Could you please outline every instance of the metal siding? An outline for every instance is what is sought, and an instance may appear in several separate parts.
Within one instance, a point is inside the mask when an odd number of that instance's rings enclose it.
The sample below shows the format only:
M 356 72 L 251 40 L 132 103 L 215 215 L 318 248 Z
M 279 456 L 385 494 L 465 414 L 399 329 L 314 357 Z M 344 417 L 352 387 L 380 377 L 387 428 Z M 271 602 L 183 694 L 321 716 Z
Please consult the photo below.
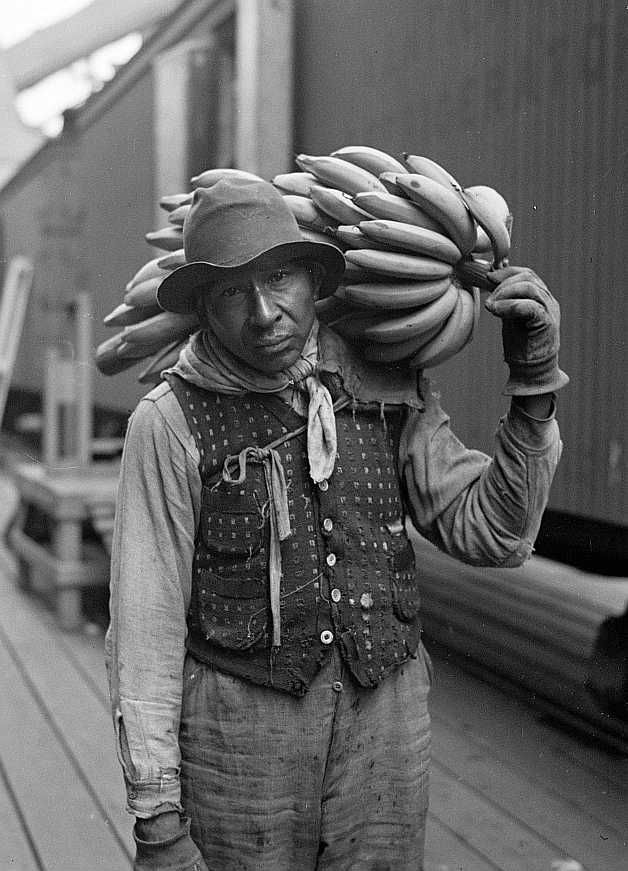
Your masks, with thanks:
M 559 398 L 559 417 L 566 450 L 552 492 L 551 507 L 625 525 L 628 514 L 626 415 L 626 336 L 624 163 L 626 18 L 623 4 L 606 2 L 447 0 L 437 3 L 402 0 L 391 5 L 371 0 L 321 0 L 297 6 L 297 150 L 321 153 L 343 144 L 362 142 L 398 153 L 404 149 L 431 156 L 449 168 L 463 184 L 488 183 L 504 193 L 515 215 L 512 263 L 529 264 L 545 279 L 561 303 L 563 320 L 561 362 L 573 381 Z M 456 429 L 467 443 L 490 451 L 497 418 L 507 407 L 500 392 L 505 376 L 497 324 L 485 313 L 476 340 L 456 359 L 432 373 Z

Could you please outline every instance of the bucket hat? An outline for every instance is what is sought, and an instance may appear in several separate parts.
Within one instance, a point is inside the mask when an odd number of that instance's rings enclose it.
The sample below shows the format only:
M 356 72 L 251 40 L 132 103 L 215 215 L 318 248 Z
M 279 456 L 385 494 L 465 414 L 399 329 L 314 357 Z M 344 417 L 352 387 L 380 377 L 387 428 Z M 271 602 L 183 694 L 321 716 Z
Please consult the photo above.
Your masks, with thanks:
M 194 311 L 199 290 L 210 289 L 211 283 L 232 270 L 251 265 L 262 256 L 272 254 L 286 260 L 301 258 L 319 263 L 324 271 L 320 294 L 325 297 L 335 290 L 345 268 L 345 260 L 340 250 L 331 244 L 308 241 L 303 238 L 295 218 L 278 190 L 270 182 L 225 177 L 210 187 L 195 189 L 192 204 L 183 224 L 183 239 L 186 263 L 165 277 L 157 291 L 158 304 L 167 311 L 185 313 Z

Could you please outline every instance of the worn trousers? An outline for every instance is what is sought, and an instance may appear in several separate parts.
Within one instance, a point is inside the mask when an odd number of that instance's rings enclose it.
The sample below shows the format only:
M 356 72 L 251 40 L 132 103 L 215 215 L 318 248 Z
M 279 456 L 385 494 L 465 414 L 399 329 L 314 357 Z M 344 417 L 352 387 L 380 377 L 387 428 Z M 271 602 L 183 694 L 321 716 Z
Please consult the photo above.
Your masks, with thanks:
M 188 655 L 185 667 L 180 743 L 182 756 L 182 802 L 192 821 L 192 835 L 211 871 L 385 871 L 418 871 L 422 870 L 428 797 L 430 729 L 427 701 L 431 680 L 431 664 L 422 644 L 416 657 L 403 664 L 375 689 L 360 688 L 353 682 L 336 649 L 304 697 L 298 698 L 212 670 Z

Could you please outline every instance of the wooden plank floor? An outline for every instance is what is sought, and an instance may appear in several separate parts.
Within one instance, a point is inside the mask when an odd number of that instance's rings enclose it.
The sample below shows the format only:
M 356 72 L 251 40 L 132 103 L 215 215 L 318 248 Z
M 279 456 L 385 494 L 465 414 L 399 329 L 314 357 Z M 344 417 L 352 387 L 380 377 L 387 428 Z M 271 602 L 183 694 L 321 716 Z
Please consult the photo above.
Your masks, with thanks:
M 441 653 L 434 657 L 436 679 L 432 694 L 433 765 L 425 871 L 550 871 L 554 860 L 574 858 L 588 871 L 621 871 L 628 867 L 628 761 L 544 721 L 524 704 L 462 670 Z M 1 871 L 129 871 L 131 864 L 131 818 L 124 810 L 123 787 L 113 744 L 102 652 L 102 633 L 61 633 L 44 604 L 16 589 L 14 567 L 7 555 L 0 554 L 0 859 Z M 0 476 L 0 503 L 8 505 L 6 485 Z

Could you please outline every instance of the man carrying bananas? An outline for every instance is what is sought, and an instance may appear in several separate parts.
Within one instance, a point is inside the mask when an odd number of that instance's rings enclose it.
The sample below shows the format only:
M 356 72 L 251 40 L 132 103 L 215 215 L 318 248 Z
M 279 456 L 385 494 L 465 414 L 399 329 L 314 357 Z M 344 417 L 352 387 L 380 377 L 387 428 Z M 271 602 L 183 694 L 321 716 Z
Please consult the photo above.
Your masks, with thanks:
M 428 791 L 430 662 L 421 642 L 419 599 L 421 571 L 406 533 L 406 521 L 447 553 L 476 564 L 517 566 L 530 556 L 561 450 L 553 394 L 568 378 L 558 369 L 558 306 L 541 280 L 529 270 L 511 267 L 493 273 L 496 286 L 485 306 L 501 319 L 512 407 L 499 426 L 493 458 L 465 448 L 457 439 L 427 382 L 410 369 L 370 365 L 315 317 L 315 300 L 333 292 L 345 268 L 342 254 L 332 245 L 304 241 L 280 194 L 267 182 L 227 178 L 196 192 L 184 229 L 186 264 L 164 279 L 157 296 L 165 311 L 198 311 L 202 324 L 162 383 L 141 400 L 130 421 L 122 463 L 113 547 L 108 665 L 117 742 L 137 844 L 135 869 L 288 871 L 422 868 Z

